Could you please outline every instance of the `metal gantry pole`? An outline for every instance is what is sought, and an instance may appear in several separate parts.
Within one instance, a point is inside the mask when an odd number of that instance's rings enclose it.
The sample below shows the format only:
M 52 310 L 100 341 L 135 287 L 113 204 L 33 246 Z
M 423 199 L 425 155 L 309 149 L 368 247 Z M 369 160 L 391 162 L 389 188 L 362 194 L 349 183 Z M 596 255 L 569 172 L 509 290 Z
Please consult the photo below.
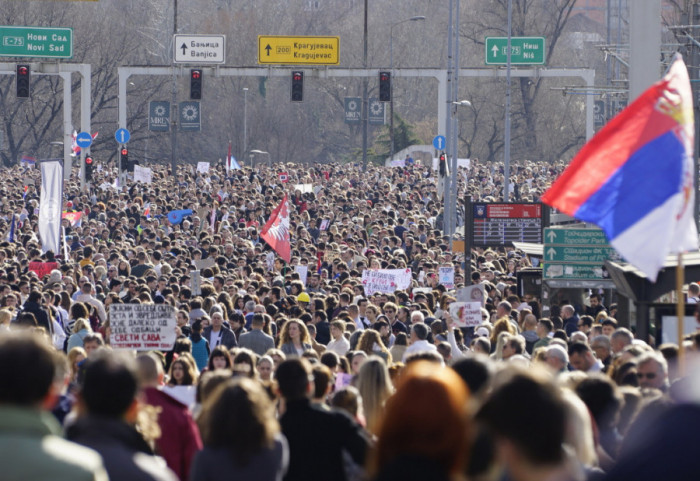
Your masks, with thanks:
M 457 112 L 458 107 L 455 103 L 451 104 L 453 116 L 452 127 L 453 131 L 452 140 L 452 160 L 449 179 L 450 193 L 450 235 L 454 236 L 456 231 L 457 219 L 457 215 L 458 171 L 458 146 L 459 120 Z M 454 79 L 452 88 L 453 92 L 453 102 L 457 102 L 459 98 L 459 91 L 458 93 L 460 72 L 459 39 L 460 11 L 460 1 L 457 1 L 455 7 L 454 32 Z
M 508 31 L 507 48 L 507 64 L 506 87 L 505 116 L 505 129 L 504 152 L 504 185 L 503 190 L 504 202 L 509 202 L 510 174 L 510 155 L 511 133 L 511 70 L 512 18 L 512 0 L 508 0 L 508 23 L 507 27 Z
M 176 176 L 177 162 L 177 120 L 179 113 L 177 102 L 177 76 L 175 68 L 175 45 L 171 50 L 173 66 L 171 101 L 171 171 L 173 176 Z M 173 0 L 174 2 L 173 43 L 178 30 L 177 17 L 177 12 L 178 0 Z
M 454 118 L 453 113 L 454 105 L 451 103 L 454 101 L 452 88 L 454 71 L 453 68 L 453 22 L 454 0 L 449 0 L 448 34 L 447 85 L 447 100 L 446 139 L 446 148 L 449 159 L 449 147 L 453 144 L 451 143 L 453 132 L 452 127 Z M 451 226 L 450 221 L 452 207 L 450 201 L 450 182 L 448 176 L 443 183 L 443 235 L 450 236 L 454 233 L 449 230 Z
M 363 171 L 367 171 L 367 157 L 368 135 L 368 79 L 365 77 L 363 81 L 362 106 L 362 157 Z M 368 0 L 364 0 L 364 23 L 363 46 L 363 68 L 367 69 L 368 43 Z
M 244 112 L 243 147 L 243 155 L 245 155 L 247 151 L 247 96 L 248 88 L 243 88 L 244 96 Z

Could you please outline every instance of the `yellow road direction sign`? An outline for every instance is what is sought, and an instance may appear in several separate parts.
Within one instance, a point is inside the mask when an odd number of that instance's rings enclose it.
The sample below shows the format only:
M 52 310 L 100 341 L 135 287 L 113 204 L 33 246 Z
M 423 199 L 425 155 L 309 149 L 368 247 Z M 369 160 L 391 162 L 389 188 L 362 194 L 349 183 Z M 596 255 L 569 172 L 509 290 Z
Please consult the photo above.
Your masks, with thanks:
M 258 64 L 299 64 L 308 65 L 312 64 L 325 65 L 339 65 L 339 46 L 340 38 L 336 36 L 258 36 Z

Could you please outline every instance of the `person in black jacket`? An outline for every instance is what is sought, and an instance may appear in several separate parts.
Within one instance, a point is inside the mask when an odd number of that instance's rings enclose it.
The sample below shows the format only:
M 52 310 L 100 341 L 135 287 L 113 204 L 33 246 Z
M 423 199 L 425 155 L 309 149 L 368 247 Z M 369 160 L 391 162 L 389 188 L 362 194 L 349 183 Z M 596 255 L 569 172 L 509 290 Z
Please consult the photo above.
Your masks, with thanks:
M 282 362 L 275 373 L 281 395 L 285 404 L 280 421 L 282 432 L 287 439 L 290 451 L 290 465 L 284 481 L 347 480 L 343 466 L 343 451 L 347 452 L 357 464 L 363 465 L 370 442 L 369 438 L 362 428 L 345 413 L 338 411 L 328 411 L 311 404 L 309 396 L 314 387 L 310 364 L 305 359 L 293 358 Z
M 38 327 L 43 327 L 50 336 L 53 334 L 53 324 L 46 310 L 41 305 L 43 297 L 40 291 L 31 291 L 25 303 L 24 303 L 22 311 L 24 313 L 28 312 L 33 314 L 37 322 Z
M 137 397 L 139 390 L 136 365 L 133 358 L 106 350 L 101 350 L 85 364 L 78 405 L 80 414 L 76 422 L 67 428 L 66 437 L 70 440 L 93 449 L 102 456 L 109 478 L 113 480 L 148 481 L 177 481 L 177 477 L 166 465 L 164 460 L 153 455 L 153 451 L 140 433 L 133 427 L 138 411 Z

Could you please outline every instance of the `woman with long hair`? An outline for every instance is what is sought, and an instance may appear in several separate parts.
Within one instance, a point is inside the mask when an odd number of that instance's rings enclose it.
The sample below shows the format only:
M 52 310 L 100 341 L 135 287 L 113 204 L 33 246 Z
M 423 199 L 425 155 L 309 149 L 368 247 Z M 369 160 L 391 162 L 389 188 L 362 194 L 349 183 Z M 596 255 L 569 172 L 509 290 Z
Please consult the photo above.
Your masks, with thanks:
M 363 402 L 367 430 L 373 434 L 377 434 L 379 423 L 385 407 L 386 400 L 390 397 L 393 392 L 393 388 L 386 363 L 380 358 L 376 356 L 370 356 L 360 367 L 359 373 L 355 384 L 361 395 Z
M 368 468 L 369 480 L 405 479 L 406 473 L 411 473 L 411 479 L 429 479 L 437 481 L 460 479 L 467 463 L 470 450 L 471 428 L 468 412 L 468 393 L 465 384 L 454 371 L 427 361 L 416 361 L 407 366 L 399 379 L 396 393 L 387 400 L 385 412 L 378 430 L 378 442 L 370 457 Z
M 168 385 L 171 386 L 191 386 L 196 384 L 197 380 L 197 374 L 195 366 L 183 357 L 180 357 L 172 362 L 170 367 Z
M 298 319 L 290 319 L 284 323 L 279 338 L 280 338 L 278 346 L 283 353 L 288 356 L 301 356 L 305 350 L 312 349 L 309 333 L 303 322 Z
M 376 355 L 382 358 L 388 366 L 392 363 L 392 356 L 391 354 L 384 344 L 378 332 L 373 329 L 365 329 L 360 336 L 355 350 L 364 351 L 368 356 L 372 355 Z
M 235 479 L 241 481 L 281 481 L 286 472 L 289 459 L 288 446 L 274 414 L 274 407 L 267 394 L 259 383 L 243 377 L 238 377 L 221 384 L 205 402 L 199 419 L 204 449 L 195 455 L 191 473 L 191 481 L 207 481 Z

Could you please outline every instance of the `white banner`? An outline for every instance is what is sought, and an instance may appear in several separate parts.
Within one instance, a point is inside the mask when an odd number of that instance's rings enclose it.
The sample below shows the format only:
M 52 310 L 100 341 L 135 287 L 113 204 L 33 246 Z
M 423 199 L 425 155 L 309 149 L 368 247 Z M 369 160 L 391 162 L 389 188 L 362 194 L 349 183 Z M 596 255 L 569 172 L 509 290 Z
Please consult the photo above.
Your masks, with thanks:
M 201 282 L 202 284 L 201 272 L 198 270 L 190 271 L 190 283 L 191 293 L 193 296 L 197 296 L 201 295 Z
M 134 167 L 134 182 L 141 182 L 147 184 L 152 184 L 152 172 L 150 168 L 136 165 Z
M 410 288 L 412 276 L 411 269 L 375 269 L 373 270 L 365 269 L 362 274 L 362 282 L 364 289 L 366 295 L 371 295 L 377 292 L 388 293 L 392 293 L 398 290 L 405 290 Z
M 450 304 L 449 309 L 450 315 L 455 323 L 456 326 L 461 327 L 474 327 L 478 326 L 482 323 L 481 310 L 481 304 L 478 302 L 454 302 Z
M 210 163 L 208 162 L 198 162 L 196 170 L 198 172 L 204 173 L 208 173 L 210 168 Z
M 454 267 L 450 266 L 443 267 L 442 265 L 439 269 L 439 284 L 441 284 L 447 289 L 454 289 L 454 276 L 455 272 Z
M 483 284 L 478 284 L 457 289 L 456 293 L 456 297 L 457 301 L 464 302 L 479 302 L 483 308 L 486 300 L 485 287 Z
M 42 243 L 42 251 L 46 252 L 50 250 L 56 255 L 60 255 L 60 243 L 62 208 L 63 186 L 63 167 L 60 161 L 55 160 L 41 162 L 41 166 L 42 184 L 40 198 L 39 221 L 39 233 Z
M 174 307 L 166 304 L 111 304 L 109 313 L 111 329 L 110 344 L 113 349 L 150 350 L 172 350 L 176 339 L 176 311 Z
M 295 267 L 295 271 L 299 274 L 301 282 L 305 285 L 307 284 L 308 269 L 308 265 L 296 265 Z
M 295 190 L 299 190 L 302 193 L 308 193 L 313 192 L 313 188 L 312 184 L 295 184 L 294 187 Z

